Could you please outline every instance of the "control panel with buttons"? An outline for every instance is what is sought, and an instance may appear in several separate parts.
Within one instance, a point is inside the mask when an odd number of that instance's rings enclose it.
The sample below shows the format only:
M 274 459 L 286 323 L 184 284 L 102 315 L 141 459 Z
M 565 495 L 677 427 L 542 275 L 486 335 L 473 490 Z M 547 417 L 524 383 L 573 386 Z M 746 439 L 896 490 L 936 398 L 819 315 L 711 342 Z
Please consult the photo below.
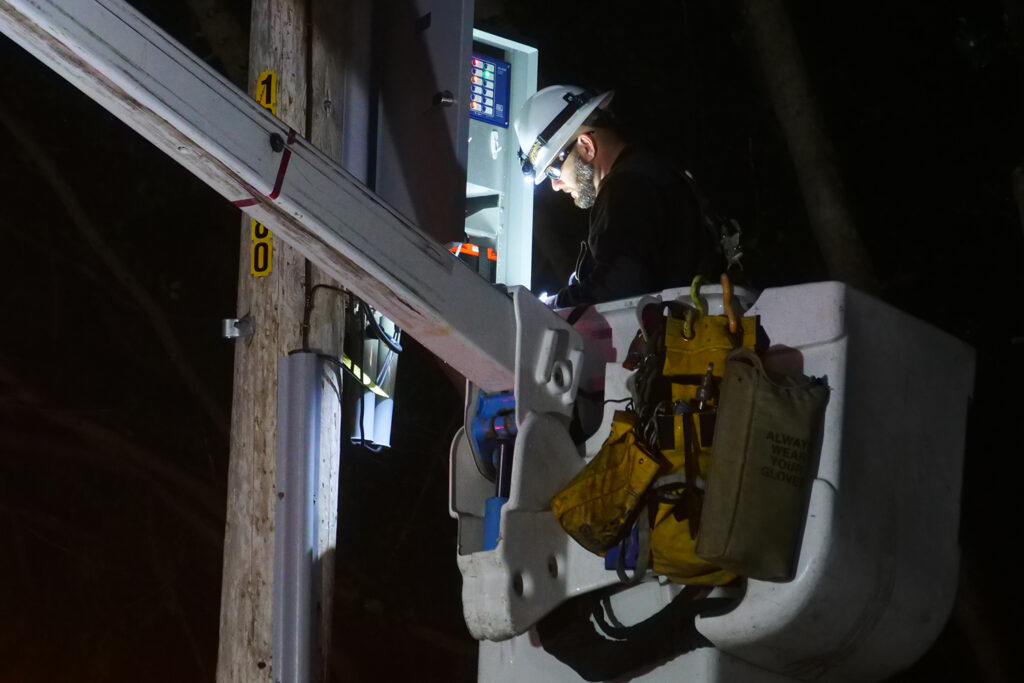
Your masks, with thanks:
M 510 63 L 491 57 L 473 53 L 470 74 L 471 82 L 469 108 L 471 117 L 477 120 L 507 128 L 509 124 Z

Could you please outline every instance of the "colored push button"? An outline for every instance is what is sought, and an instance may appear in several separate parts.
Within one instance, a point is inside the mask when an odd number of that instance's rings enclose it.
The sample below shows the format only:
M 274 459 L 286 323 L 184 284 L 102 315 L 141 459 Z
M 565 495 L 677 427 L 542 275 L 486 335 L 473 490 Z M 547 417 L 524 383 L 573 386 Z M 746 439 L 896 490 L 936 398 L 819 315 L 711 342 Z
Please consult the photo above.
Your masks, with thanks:
M 475 53 L 470 54 L 470 108 L 469 115 L 474 119 L 489 124 L 499 125 L 507 128 L 510 123 L 508 115 L 509 108 L 511 64 L 490 55 Z M 484 261 L 482 254 L 480 261 Z

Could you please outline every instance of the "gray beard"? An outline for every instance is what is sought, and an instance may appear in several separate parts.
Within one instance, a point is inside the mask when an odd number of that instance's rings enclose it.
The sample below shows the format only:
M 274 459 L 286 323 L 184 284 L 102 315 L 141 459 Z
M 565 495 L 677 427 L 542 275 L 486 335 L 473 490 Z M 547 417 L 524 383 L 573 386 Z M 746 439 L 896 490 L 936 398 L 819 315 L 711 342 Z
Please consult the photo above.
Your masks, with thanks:
M 574 201 L 575 205 L 582 209 L 589 209 L 594 205 L 597 195 L 594 183 L 594 167 L 592 163 L 587 163 L 583 162 L 579 155 L 574 155 L 574 163 L 577 185 L 577 196 Z

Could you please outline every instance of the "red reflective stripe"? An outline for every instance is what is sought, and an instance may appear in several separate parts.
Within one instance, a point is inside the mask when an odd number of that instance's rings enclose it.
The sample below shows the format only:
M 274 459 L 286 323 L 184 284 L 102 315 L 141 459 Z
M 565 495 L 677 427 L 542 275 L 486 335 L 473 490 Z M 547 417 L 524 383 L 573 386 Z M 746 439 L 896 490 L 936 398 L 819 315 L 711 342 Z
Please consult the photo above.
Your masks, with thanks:
M 269 196 L 270 199 L 277 199 L 282 188 L 284 179 L 290 159 L 291 151 L 287 146 L 282 153 L 282 157 L 273 189 Z M 286 145 L 290 146 L 295 142 L 297 133 L 294 129 L 289 129 Z
M 488 260 L 496 261 L 497 259 L 497 254 L 494 249 L 488 247 L 487 252 L 487 256 Z
M 449 250 L 453 254 L 457 253 L 466 254 L 474 256 L 479 256 L 479 246 L 467 243 L 462 243 L 464 244 L 452 246 Z
M 271 199 L 277 199 L 280 194 L 291 156 L 291 150 L 286 147 L 282 153 L 282 158 L 280 162 L 273 189 L 268 196 Z M 255 205 L 260 203 L 260 200 L 255 197 L 232 201 L 232 204 L 240 208 L 244 208 Z M 297 132 L 293 129 L 289 128 L 286 145 L 290 146 L 297 140 Z

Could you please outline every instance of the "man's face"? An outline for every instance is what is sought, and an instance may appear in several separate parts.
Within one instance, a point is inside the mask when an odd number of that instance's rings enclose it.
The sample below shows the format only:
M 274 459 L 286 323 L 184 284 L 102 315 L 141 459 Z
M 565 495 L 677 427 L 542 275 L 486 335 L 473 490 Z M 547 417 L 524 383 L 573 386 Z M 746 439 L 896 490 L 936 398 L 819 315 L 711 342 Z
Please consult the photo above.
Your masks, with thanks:
M 584 162 L 580 156 L 577 149 L 573 149 L 569 156 L 562 165 L 560 177 L 551 179 L 552 188 L 557 191 L 565 192 L 571 195 L 576 206 L 583 209 L 592 207 L 597 195 L 594 180 L 594 167 L 592 163 Z

